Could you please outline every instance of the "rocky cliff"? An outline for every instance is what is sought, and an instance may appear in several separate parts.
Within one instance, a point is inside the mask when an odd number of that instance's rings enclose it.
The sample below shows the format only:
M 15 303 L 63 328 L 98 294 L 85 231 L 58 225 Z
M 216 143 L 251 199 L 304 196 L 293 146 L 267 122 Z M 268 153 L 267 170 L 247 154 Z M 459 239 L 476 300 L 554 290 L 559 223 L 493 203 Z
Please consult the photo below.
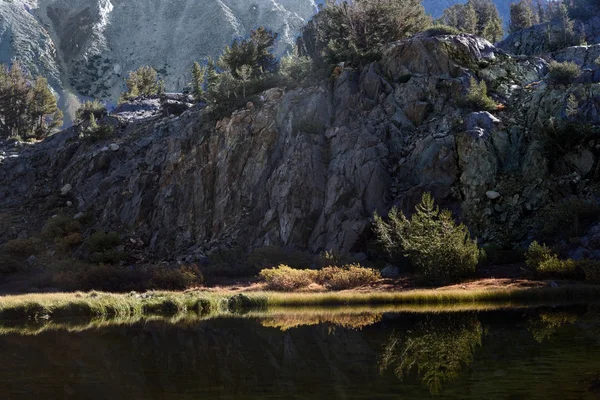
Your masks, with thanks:
M 362 250 L 369 235 L 372 212 L 386 213 L 394 204 L 408 211 L 426 190 L 465 220 L 482 241 L 517 243 L 528 238 L 533 222 L 547 206 L 569 196 L 597 196 L 599 140 L 592 140 L 551 161 L 544 151 L 544 121 L 563 117 L 571 94 L 577 99 L 579 119 L 588 124 L 600 124 L 600 88 L 590 80 L 563 87 L 546 84 L 547 63 L 539 58 L 509 56 L 485 40 L 469 35 L 433 37 L 422 35 L 390 45 L 381 61 L 359 70 L 345 70 L 337 80 L 319 86 L 289 90 L 277 87 L 262 94 L 260 99 L 216 122 L 197 106 L 178 116 L 165 117 L 159 100 L 147 99 L 118 110 L 104 122 L 118 126 L 114 139 L 91 143 L 80 140 L 77 126 L 37 144 L 24 144 L 19 149 L 5 143 L 0 154 L 0 214 L 5 227 L 0 234 L 0 241 L 31 235 L 52 215 L 91 212 L 95 229 L 118 230 L 153 258 L 193 260 L 221 246 L 259 247 L 266 245 L 289 246 L 316 251 L 327 249 L 342 252 Z M 493 114 L 465 105 L 464 97 L 471 75 L 487 81 L 494 98 L 502 106 Z M 560 57 L 577 61 L 600 52 L 600 45 L 565 50 Z

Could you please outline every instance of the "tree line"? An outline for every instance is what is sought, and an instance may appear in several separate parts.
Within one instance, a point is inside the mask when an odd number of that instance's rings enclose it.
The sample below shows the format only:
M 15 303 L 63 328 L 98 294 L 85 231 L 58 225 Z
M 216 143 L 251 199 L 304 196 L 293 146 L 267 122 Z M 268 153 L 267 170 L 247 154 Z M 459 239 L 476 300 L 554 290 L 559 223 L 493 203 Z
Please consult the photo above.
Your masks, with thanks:
M 40 139 L 46 137 L 53 131 L 62 126 L 63 122 L 63 114 L 58 107 L 56 98 L 50 89 L 46 78 L 39 76 L 34 78 L 16 61 L 11 67 L 5 66 L 0 66 L 0 138 L 19 137 L 23 139 L 33 138 Z

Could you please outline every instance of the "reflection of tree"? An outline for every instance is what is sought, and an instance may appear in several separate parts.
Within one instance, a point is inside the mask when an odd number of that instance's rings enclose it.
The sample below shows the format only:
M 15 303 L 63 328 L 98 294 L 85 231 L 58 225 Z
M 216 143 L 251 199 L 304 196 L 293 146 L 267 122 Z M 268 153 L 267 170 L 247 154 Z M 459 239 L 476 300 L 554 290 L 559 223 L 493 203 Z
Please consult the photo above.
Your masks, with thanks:
M 577 315 L 566 311 L 559 311 L 555 312 L 540 312 L 538 316 L 534 319 L 530 320 L 528 329 L 532 334 L 534 338 L 538 343 L 542 343 L 544 340 L 549 339 L 558 331 L 558 329 L 567 324 L 573 324 L 577 321 L 578 317 Z
M 392 335 L 385 348 L 381 363 L 381 372 L 393 367 L 396 376 L 401 380 L 412 371 L 416 370 L 421 379 L 429 388 L 432 394 L 440 393 L 443 383 L 458 378 L 462 369 L 472 362 L 475 349 L 480 346 L 483 330 L 481 324 L 474 314 L 462 315 L 447 315 L 429 316 L 404 338 L 396 334 Z

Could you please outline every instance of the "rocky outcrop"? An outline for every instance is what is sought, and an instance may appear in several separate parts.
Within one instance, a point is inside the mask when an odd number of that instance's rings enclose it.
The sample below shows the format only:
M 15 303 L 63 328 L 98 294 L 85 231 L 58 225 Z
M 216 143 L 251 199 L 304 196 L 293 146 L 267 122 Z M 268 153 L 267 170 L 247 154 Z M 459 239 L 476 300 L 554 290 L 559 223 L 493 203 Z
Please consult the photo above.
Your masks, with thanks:
M 511 35 L 497 45 L 504 50 L 513 54 L 528 55 L 542 55 L 557 50 L 558 43 L 565 35 L 562 25 L 558 21 L 555 21 L 533 26 L 515 33 Z M 583 39 L 589 45 L 600 43 L 600 16 L 594 16 L 585 22 L 579 21 L 575 21 L 575 30 Z
M 486 41 L 469 35 L 431 37 L 423 35 L 392 44 L 381 60 L 360 70 L 345 69 L 333 84 L 292 90 L 276 88 L 264 92 L 260 99 L 216 122 L 197 105 L 178 115 L 165 116 L 160 100 L 146 98 L 122 107 L 103 121 L 118 127 L 113 139 L 92 143 L 80 140 L 77 126 L 39 143 L 5 151 L 0 169 L 0 213 L 11 216 L 13 228 L 6 229 L 0 241 L 32 233 L 51 214 L 92 212 L 95 229 L 118 230 L 141 244 L 152 258 L 182 258 L 193 260 L 220 246 L 258 247 L 267 245 L 288 246 L 317 251 L 331 249 L 341 253 L 359 249 L 369 234 L 372 212 L 386 213 L 394 204 L 408 212 L 426 191 L 432 192 L 439 203 L 454 210 L 483 241 L 524 240 L 537 212 L 555 199 L 586 190 L 585 180 L 592 178 L 597 168 L 598 150 L 593 144 L 551 164 L 544 155 L 539 122 L 563 116 L 568 95 L 576 93 L 582 113 L 593 113 L 598 96 L 582 83 L 563 89 L 540 83 L 547 70 L 542 59 L 508 56 Z M 463 100 L 471 76 L 486 80 L 496 101 L 504 106 L 492 114 L 469 107 Z M 66 193 L 60 192 L 67 184 L 71 189 Z

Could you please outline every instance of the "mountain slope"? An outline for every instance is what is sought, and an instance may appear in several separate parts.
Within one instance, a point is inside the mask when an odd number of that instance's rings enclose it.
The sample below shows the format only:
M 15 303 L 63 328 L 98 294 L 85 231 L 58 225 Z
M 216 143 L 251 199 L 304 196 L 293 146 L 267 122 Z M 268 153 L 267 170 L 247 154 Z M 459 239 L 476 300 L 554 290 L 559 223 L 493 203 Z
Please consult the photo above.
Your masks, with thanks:
M 279 53 L 292 44 L 300 28 L 314 12 L 316 6 L 313 0 L 258 0 L 251 2 L 239 0 L 15 0 L 0 3 L 0 61 L 6 63 L 16 58 L 22 61 L 33 73 L 47 76 L 52 86 L 61 96 L 62 107 L 72 114 L 77 104 L 73 97 L 94 97 L 114 102 L 121 91 L 126 73 L 142 65 L 150 65 L 159 70 L 166 80 L 168 91 L 181 90 L 187 83 L 189 69 L 193 61 L 216 55 L 236 37 L 248 35 L 249 30 L 261 25 L 268 26 L 280 34 Z

